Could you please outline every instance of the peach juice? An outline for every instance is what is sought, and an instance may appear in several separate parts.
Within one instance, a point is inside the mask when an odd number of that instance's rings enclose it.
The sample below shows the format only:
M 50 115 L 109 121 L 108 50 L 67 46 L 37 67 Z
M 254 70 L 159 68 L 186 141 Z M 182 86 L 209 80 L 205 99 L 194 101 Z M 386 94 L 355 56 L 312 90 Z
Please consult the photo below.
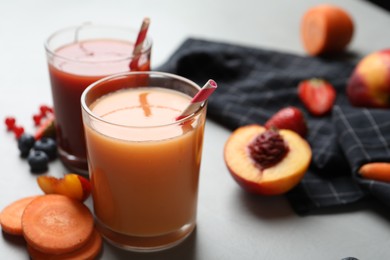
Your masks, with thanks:
M 82 96 L 84 125 L 95 215 L 101 232 L 110 242 L 129 250 L 147 251 L 158 250 L 175 245 L 189 235 L 195 226 L 197 202 L 198 184 L 206 109 L 205 104 L 194 114 L 181 120 L 175 120 L 190 102 L 192 97 L 199 89 L 197 85 L 183 78 L 170 74 L 154 72 L 134 73 L 116 75 L 99 81 L 89 87 Z

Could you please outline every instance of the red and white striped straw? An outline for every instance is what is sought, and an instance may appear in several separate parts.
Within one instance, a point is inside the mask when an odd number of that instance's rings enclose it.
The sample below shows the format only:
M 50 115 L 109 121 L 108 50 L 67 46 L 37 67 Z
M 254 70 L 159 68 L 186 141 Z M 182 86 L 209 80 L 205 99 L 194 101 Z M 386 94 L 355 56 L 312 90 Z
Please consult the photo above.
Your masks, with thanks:
M 142 49 L 143 44 L 146 38 L 146 37 L 150 22 L 150 19 L 148 18 L 144 18 L 134 46 L 133 53 L 133 57 L 131 61 L 129 66 L 131 70 L 138 70 L 138 63 Z
M 211 94 L 215 91 L 217 87 L 217 83 L 213 80 L 209 79 L 207 82 L 200 90 L 192 99 L 189 105 L 182 113 L 182 114 L 175 118 L 177 119 L 175 120 L 179 120 L 184 118 L 192 114 L 198 110 L 203 102 L 208 99 Z

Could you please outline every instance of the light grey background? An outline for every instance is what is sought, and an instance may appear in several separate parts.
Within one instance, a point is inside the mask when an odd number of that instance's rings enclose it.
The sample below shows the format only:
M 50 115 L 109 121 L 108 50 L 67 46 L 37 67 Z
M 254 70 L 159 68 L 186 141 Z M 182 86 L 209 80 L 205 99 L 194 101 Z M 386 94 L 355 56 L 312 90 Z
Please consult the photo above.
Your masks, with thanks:
M 3 121 L 7 115 L 13 115 L 30 133 L 33 128 L 32 114 L 36 113 L 40 104 L 52 104 L 43 43 L 48 36 L 57 29 L 89 21 L 117 25 L 133 25 L 138 27 L 145 15 L 151 18 L 150 34 L 154 41 L 152 58 L 154 67 L 164 62 L 187 37 L 198 37 L 305 55 L 299 36 L 300 19 L 308 8 L 323 2 L 319 0 L 249 0 L 235 1 L 215 0 L 211 1 L 159 0 L 13 0 L 0 2 L 0 163 L 0 208 L 21 197 L 41 192 L 36 183 L 35 176 L 29 173 L 27 162 L 19 158 L 16 142 L 11 134 L 6 132 Z M 208 120 L 206 129 L 199 198 L 198 225 L 195 233 L 181 245 L 173 249 L 159 253 L 147 254 L 138 254 L 121 251 L 106 244 L 100 259 L 167 259 L 220 260 L 237 259 L 339 259 L 349 256 L 365 259 L 390 259 L 390 216 L 381 205 L 361 205 L 304 217 L 297 216 L 291 209 L 284 197 L 262 197 L 250 196 L 241 190 L 229 175 L 223 160 L 223 145 L 231 132 Z M 356 30 L 349 50 L 361 57 L 371 52 L 390 46 L 390 15 L 386 11 L 360 0 L 329 0 L 343 7 L 353 16 Z M 22 240 L 2 234 L 0 238 L 0 259 L 29 259 Z M 50 174 L 58 176 L 68 171 L 57 161 L 50 164 Z

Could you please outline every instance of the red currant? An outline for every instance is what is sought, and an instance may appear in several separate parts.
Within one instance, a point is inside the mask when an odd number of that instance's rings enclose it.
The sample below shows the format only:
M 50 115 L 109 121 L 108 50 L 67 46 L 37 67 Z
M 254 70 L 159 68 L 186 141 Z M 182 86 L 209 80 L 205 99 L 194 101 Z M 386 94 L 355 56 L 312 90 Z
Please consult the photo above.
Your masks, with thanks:
M 35 126 L 39 126 L 41 122 L 42 119 L 42 115 L 41 114 L 37 114 L 32 116 L 34 117 L 33 118 Z
M 40 112 L 43 117 L 46 116 L 47 113 L 50 112 L 51 108 L 49 106 L 45 105 L 41 105 L 40 108 L 39 106 Z
M 18 140 L 22 135 L 24 132 L 24 128 L 21 126 L 14 126 L 13 131 L 15 135 L 15 136 Z
M 14 129 L 16 123 L 16 119 L 13 117 L 6 117 L 5 122 L 5 123 L 7 127 L 7 131 L 9 131 L 13 130 L 13 127 Z

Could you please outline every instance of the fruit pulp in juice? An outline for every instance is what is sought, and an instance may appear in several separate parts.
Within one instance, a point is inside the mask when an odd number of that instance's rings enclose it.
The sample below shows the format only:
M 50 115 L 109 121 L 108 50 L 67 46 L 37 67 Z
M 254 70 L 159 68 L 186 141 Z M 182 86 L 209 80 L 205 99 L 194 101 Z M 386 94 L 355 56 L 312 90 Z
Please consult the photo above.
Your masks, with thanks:
M 64 46 L 55 51 L 55 55 L 49 63 L 49 72 L 51 81 L 53 101 L 55 110 L 58 147 L 64 152 L 86 162 L 83 167 L 87 171 L 86 158 L 86 152 L 81 115 L 81 108 L 80 101 L 81 95 L 85 88 L 102 77 L 116 73 L 129 71 L 129 58 L 133 50 L 133 44 L 129 42 L 117 40 L 102 39 L 96 40 L 82 41 Z M 150 70 L 150 63 L 147 59 L 138 69 L 145 71 Z
M 195 223 L 199 172 L 200 166 L 205 115 L 185 123 L 161 127 L 152 127 L 161 124 L 174 123 L 175 119 L 184 109 L 190 101 L 190 97 L 176 91 L 157 88 L 137 88 L 133 89 L 120 90 L 102 97 L 94 102 L 90 107 L 93 113 L 112 123 L 117 123 L 136 127 L 120 127 L 110 126 L 105 123 L 92 121 L 84 126 L 86 132 L 87 146 L 95 214 L 100 222 L 113 231 L 125 235 L 136 237 L 161 236 L 176 231 L 185 225 Z M 151 126 L 140 129 L 136 126 Z

